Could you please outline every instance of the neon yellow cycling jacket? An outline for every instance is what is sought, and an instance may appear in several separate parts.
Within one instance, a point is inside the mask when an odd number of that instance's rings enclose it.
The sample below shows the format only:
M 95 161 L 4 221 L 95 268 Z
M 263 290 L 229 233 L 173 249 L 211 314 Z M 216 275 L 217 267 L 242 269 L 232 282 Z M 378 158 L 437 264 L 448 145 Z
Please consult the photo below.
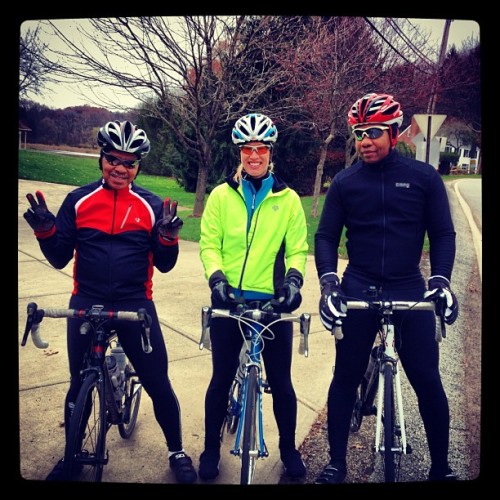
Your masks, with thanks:
M 291 268 L 299 270 L 304 278 L 308 248 L 306 220 L 300 197 L 275 174 L 271 172 L 274 181 L 272 188 L 258 205 L 247 209 L 242 186 L 232 179 L 232 174 L 226 178 L 225 182 L 215 188 L 208 197 L 201 221 L 200 256 L 207 280 L 216 270 L 222 270 L 232 287 L 240 290 L 268 294 L 273 294 L 282 286 L 286 272 Z

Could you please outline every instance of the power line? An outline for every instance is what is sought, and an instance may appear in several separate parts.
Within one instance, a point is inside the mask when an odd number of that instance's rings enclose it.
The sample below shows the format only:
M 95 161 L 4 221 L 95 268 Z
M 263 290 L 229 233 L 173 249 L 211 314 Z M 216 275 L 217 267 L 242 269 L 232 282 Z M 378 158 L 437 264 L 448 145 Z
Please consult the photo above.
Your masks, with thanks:
M 369 24 L 373 31 L 375 31 L 377 35 L 381 37 L 383 41 L 407 63 L 415 67 L 419 71 L 428 75 L 432 75 L 433 73 L 427 71 L 420 67 L 416 66 L 414 61 L 411 61 L 396 48 L 380 31 L 371 21 L 368 17 L 363 17 L 364 20 Z M 406 42 L 407 45 L 410 45 L 410 48 L 413 48 L 414 52 L 417 53 L 416 47 L 411 43 Z M 401 34 L 397 32 L 396 28 L 394 26 L 390 25 L 399 37 L 401 37 Z M 429 60 L 427 57 L 424 61 L 427 64 L 429 64 Z M 393 18 L 384 18 L 388 20 Z M 418 57 L 422 59 L 422 55 Z M 430 64 L 434 65 L 434 63 L 430 63 Z

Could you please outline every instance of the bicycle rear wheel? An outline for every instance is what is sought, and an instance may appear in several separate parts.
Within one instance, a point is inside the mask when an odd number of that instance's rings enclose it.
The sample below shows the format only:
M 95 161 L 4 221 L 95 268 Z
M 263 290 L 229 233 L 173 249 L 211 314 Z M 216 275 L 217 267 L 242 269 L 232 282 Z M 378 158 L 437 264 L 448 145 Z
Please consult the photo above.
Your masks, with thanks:
M 393 371 L 393 367 L 390 363 L 386 363 L 383 368 L 384 378 L 384 400 L 383 419 L 384 441 L 384 470 L 385 482 L 395 482 L 395 446 L 396 442 L 395 431 L 395 422 L 394 389 L 393 380 L 394 376 Z
M 241 476 L 240 484 L 251 484 L 253 477 L 258 453 L 257 446 L 257 410 L 259 385 L 258 384 L 258 369 L 254 366 L 250 366 L 248 370 L 246 393 L 246 399 L 244 417 L 244 427 L 243 436 Z
M 120 422 L 118 425 L 119 434 L 124 439 L 130 438 L 135 428 L 140 405 L 143 387 L 130 362 L 128 362 L 125 368 L 125 392 L 123 400 L 122 417 Z
M 106 433 L 108 428 L 104 395 L 104 385 L 97 372 L 89 372 L 85 378 L 77 398 L 71 418 L 66 442 L 63 473 L 66 480 L 73 480 L 98 482 L 102 480 L 103 467 L 107 462 L 105 455 L 105 449 Z

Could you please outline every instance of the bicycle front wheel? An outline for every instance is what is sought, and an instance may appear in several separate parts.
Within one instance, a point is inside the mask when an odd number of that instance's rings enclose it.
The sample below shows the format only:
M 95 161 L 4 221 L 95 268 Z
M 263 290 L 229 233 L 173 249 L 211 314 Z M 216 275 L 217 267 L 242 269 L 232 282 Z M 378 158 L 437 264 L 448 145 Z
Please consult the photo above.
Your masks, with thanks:
M 253 477 L 258 453 L 257 446 L 257 411 L 259 386 L 258 381 L 258 369 L 254 366 L 250 366 L 248 370 L 247 381 L 245 410 L 244 415 L 244 427 L 243 436 L 241 478 L 240 484 L 251 484 Z
M 118 426 L 120 436 L 124 439 L 129 439 L 135 428 L 140 405 L 143 387 L 130 362 L 128 362 L 125 368 L 125 392 L 123 400 L 123 404 L 121 420 Z
M 105 457 L 105 447 L 107 424 L 104 388 L 104 384 L 98 373 L 90 371 L 85 378 L 77 398 L 71 418 L 66 442 L 63 471 L 65 479 L 83 481 L 98 482 L 102 480 L 103 467 L 107 461 Z
M 393 371 L 393 367 L 390 363 L 386 363 L 383 368 L 384 380 L 384 404 L 383 419 L 384 441 L 384 470 L 385 482 L 395 482 L 395 424 L 394 387 L 393 382 L 394 376 Z

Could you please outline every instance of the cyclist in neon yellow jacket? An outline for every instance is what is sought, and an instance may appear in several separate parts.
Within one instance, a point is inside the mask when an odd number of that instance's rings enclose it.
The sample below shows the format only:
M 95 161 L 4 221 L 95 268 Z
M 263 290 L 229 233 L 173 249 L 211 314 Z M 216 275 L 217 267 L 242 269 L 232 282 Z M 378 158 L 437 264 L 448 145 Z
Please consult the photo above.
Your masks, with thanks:
M 278 133 L 270 117 L 253 112 L 237 120 L 232 132 L 232 140 L 240 149 L 241 164 L 224 182 L 213 190 L 208 198 L 201 222 L 200 255 L 211 290 L 212 307 L 229 308 L 237 299 L 245 301 L 279 299 L 282 310 L 291 312 L 299 307 L 302 300 L 300 292 L 304 277 L 308 249 L 306 219 L 299 195 L 273 172 L 272 154 Z M 220 451 L 220 430 L 225 416 L 228 392 L 237 368 L 242 341 L 237 323 L 228 318 L 212 318 L 210 333 L 212 349 L 213 372 L 205 398 L 205 448 L 200 457 L 199 475 L 202 480 L 214 479 L 219 473 Z M 280 455 L 287 475 L 297 478 L 306 475 L 305 466 L 295 445 L 297 403 L 291 377 L 293 325 L 284 321 L 272 327 L 276 337 L 266 344 L 263 354 L 267 377 L 273 397 L 273 408 L 279 432 Z

